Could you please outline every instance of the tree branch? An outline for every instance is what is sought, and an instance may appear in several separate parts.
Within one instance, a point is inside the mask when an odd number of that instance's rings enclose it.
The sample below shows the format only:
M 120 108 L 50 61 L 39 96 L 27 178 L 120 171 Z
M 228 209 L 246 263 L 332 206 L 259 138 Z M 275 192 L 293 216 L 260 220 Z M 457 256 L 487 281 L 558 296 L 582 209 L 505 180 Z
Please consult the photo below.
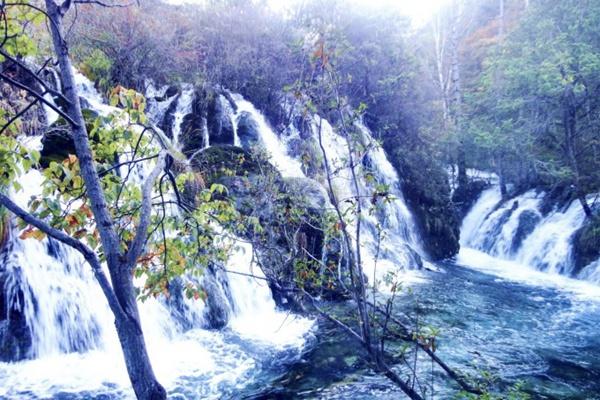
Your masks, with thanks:
M 45 90 L 47 92 L 53 95 L 60 97 L 64 102 L 70 103 L 63 94 L 58 91 L 54 90 L 53 88 L 49 87 L 48 83 L 46 82 L 30 69 L 24 64 L 15 58 L 11 56 L 1 49 L 0 50 L 0 55 L 1 55 L 15 64 L 21 68 L 27 73 L 31 75 Z
M 47 100 L 33 89 L 11 78 L 5 74 L 0 73 L 0 78 L 5 80 L 12 85 L 26 91 L 34 97 L 52 109 L 56 112 L 74 127 L 79 126 L 71 118 L 71 117 L 59 108 Z
M 149 225 L 151 220 L 152 202 L 152 190 L 154 183 L 165 166 L 166 153 L 163 149 L 159 155 L 159 158 L 155 166 L 143 184 L 142 193 L 142 205 L 140 213 L 140 221 L 136 230 L 136 234 L 126 255 L 127 263 L 127 267 L 130 269 L 134 267 L 138 258 L 143 250 Z

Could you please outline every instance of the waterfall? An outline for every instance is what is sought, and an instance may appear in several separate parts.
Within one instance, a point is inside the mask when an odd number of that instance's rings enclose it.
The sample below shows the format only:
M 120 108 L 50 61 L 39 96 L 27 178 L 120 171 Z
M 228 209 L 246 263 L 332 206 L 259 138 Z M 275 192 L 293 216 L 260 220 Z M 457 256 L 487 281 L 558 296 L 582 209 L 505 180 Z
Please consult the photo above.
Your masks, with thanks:
M 238 109 L 233 120 L 235 121 L 236 143 L 241 143 L 239 136 L 239 124 L 244 115 L 249 115 L 257 124 L 257 128 L 260 142 L 269 153 L 273 164 L 284 177 L 305 177 L 301 167 L 301 163 L 289 155 L 285 146 L 268 124 L 264 116 L 255 108 L 253 104 L 246 100 L 240 95 L 235 95 L 234 98 Z
M 522 266 L 549 273 L 576 277 L 600 284 L 600 260 L 592 263 L 578 273 L 574 268 L 572 241 L 574 233 L 581 227 L 585 220 L 585 215 L 579 203 L 575 201 L 565 208 L 556 207 L 544 216 L 540 210 L 542 202 L 546 194 L 532 190 L 501 203 L 501 195 L 498 186 L 493 186 L 481 194 L 478 200 L 464 219 L 461 228 L 461 247 L 481 251 L 499 259 L 511 261 Z
M 192 85 L 183 85 L 182 92 L 177 104 L 177 107 L 173 115 L 174 119 L 172 132 L 173 138 L 173 143 L 180 144 L 179 138 L 180 138 L 182 122 L 184 117 L 191 112 L 192 106 L 192 102 L 194 90 Z
M 388 273 L 420 268 L 422 262 L 420 255 L 424 253 L 420 246 L 415 222 L 403 198 L 400 180 L 380 145 L 375 142 L 369 129 L 359 121 L 356 125 L 364 144 L 371 146 L 361 166 L 362 172 L 358 174 L 359 196 L 364 211 L 362 236 L 360 244 L 363 254 L 365 272 L 371 281 L 383 281 Z M 249 124 L 248 119 L 254 122 L 255 136 L 237 138 L 242 145 L 247 147 L 257 143 L 261 145 L 270 153 L 272 163 L 284 177 L 295 177 L 308 178 L 299 153 L 294 151 L 293 141 L 300 140 L 298 129 L 292 124 L 286 128 L 287 136 L 275 133 L 261 113 L 248 101 L 238 94 L 233 96 L 237 108 L 236 112 L 232 110 L 235 123 L 235 132 L 239 135 L 246 131 L 239 124 Z M 317 140 L 317 129 L 320 124 L 323 143 L 333 174 L 333 185 L 340 204 L 347 204 L 346 200 L 354 198 L 355 192 L 352 184 L 347 145 L 343 136 L 336 132 L 328 121 L 316 115 L 311 128 L 311 140 Z M 392 200 L 389 204 L 382 204 L 371 197 L 376 184 L 384 184 L 388 186 Z M 327 192 L 326 180 L 323 170 L 317 179 Z M 369 174 L 372 181 L 367 180 L 365 173 Z M 320 148 L 316 155 L 320 157 Z M 368 211 L 373 207 L 373 212 Z
M 76 251 L 53 240 L 19 239 L 20 231 L 13 222 L 7 245 L 0 255 L 0 300 L 5 299 L 4 309 L 0 316 L 7 315 L 6 320 L 0 320 L 0 344 L 7 343 L 11 327 L 17 326 L 19 336 L 10 346 L 16 347 L 12 358 L 22 360 L 18 362 L 0 362 L 0 398 L 48 398 L 59 394 L 77 393 L 83 397 L 107 395 L 122 398 L 133 397 L 114 326 L 114 320 L 90 268 Z M 225 393 L 240 389 L 256 380 L 264 365 L 269 365 L 271 359 L 297 359 L 311 334 L 314 321 L 278 310 L 265 282 L 250 275 L 262 277 L 260 269 L 251 263 L 252 257 L 247 244 L 240 242 L 233 245 L 226 269 L 231 271 L 214 282 L 231 311 L 227 327 L 220 330 L 206 329 L 207 306 L 201 301 L 182 299 L 178 305 L 163 299 L 150 299 L 140 304 L 140 314 L 150 356 L 158 378 L 171 394 L 192 398 L 218 398 Z M 85 105 L 104 116 L 116 109 L 105 104 L 101 96 L 83 75 L 76 73 L 76 83 Z M 11 198 L 25 208 L 32 195 L 40 195 L 42 175 L 34 170 L 18 179 L 24 190 L 10 193 Z M 175 140 L 183 118 L 190 109 L 192 91 L 184 86 L 183 94 L 179 96 L 173 129 Z M 161 114 L 160 107 L 149 113 L 151 118 Z

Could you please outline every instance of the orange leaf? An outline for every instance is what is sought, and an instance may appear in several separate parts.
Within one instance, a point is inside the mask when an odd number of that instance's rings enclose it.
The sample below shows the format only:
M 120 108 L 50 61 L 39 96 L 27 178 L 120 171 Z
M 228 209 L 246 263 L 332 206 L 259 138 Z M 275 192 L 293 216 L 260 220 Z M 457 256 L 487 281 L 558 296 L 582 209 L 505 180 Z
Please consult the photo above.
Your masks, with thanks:
M 19 238 L 23 240 L 31 238 L 33 238 L 37 240 L 43 240 L 46 236 L 43 232 L 30 226 L 22 232 L 19 237 Z
M 79 225 L 79 221 L 77 219 L 75 215 L 67 215 L 65 219 L 69 226 L 69 227 L 73 227 Z

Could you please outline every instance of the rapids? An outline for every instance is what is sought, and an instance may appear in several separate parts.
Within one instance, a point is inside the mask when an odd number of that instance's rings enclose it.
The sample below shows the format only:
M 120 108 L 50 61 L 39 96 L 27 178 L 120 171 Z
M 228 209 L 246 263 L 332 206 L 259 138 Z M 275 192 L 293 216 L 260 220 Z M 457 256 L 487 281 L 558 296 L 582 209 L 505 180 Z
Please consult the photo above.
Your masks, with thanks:
M 366 126 L 356 123 L 363 141 L 374 146 L 361 165 L 374 181 L 360 178 L 358 190 L 365 196 L 374 184 L 385 184 L 395 199 L 364 217 L 365 235 L 359 244 L 365 253 L 367 274 L 378 281 L 389 271 L 401 271 L 405 289 L 397 300 L 397 309 L 441 330 L 439 355 L 454 367 L 475 374 L 482 370 L 493 372 L 506 385 L 523 379 L 525 390 L 540 399 L 589 399 L 600 392 L 600 342 L 596 331 L 600 323 L 600 286 L 563 276 L 571 273 L 569 238 L 583 220 L 575 204 L 542 217 L 538 209 L 542 194 L 529 192 L 499 206 L 499 191 L 495 186 L 483 193 L 462 224 L 462 250 L 455 260 L 437 264 L 438 272 L 415 270 L 425 257 L 412 215 L 403 200 L 401 180 Z M 250 246 L 242 241 L 234 249 L 226 266 L 228 272 L 216 281 L 231 316 L 223 329 L 207 329 L 207 306 L 201 301 L 184 301 L 183 318 L 175 317 L 170 303 L 152 298 L 141 304 L 141 316 L 151 358 L 158 378 L 174 399 L 219 398 L 396 399 L 400 394 L 397 389 L 368 369 L 356 355 L 356 344 L 326 324 L 278 309 L 258 267 L 252 264 Z M 21 311 L 33 342 L 26 361 L 0 363 L 0 399 L 42 399 L 133 398 L 110 312 L 90 270 L 76 252 L 53 241 L 20 240 L 18 227 L 12 226 L 8 248 L 0 258 L 10 276 L 3 288 L 10 302 L 5 307 Z M 231 95 L 236 107 L 230 107 L 226 98 L 219 99 L 234 129 L 232 144 L 241 145 L 238 128 L 242 115 L 255 121 L 259 142 L 284 177 L 308 177 L 306 169 L 292 145 L 301 133 L 292 125 L 278 135 L 255 106 L 238 94 Z M 315 115 L 310 130 L 314 138 L 320 125 L 327 156 L 339 174 L 334 180 L 335 193 L 342 201 L 351 195 L 347 148 L 343 137 L 326 121 Z M 180 96 L 164 99 L 166 88 L 148 88 L 148 114 L 157 125 L 170 107 L 173 111 L 171 131 L 176 146 L 181 136 L 181 122 L 193 108 L 193 87 L 185 85 Z M 78 73 L 76 82 L 88 106 L 104 115 L 112 111 L 88 80 Z M 33 171 L 19 180 L 24 190 L 10 194 L 22 206 L 40 190 L 40 173 Z M 447 398 L 452 388 L 437 370 L 433 375 L 436 398 Z M 598 282 L 600 260 L 580 278 Z M 519 218 L 526 211 L 532 218 L 532 229 L 519 229 Z M 379 225 L 388 233 L 378 246 Z M 204 146 L 210 145 L 210 137 L 204 125 Z M 422 363 L 419 370 L 427 377 L 429 365 Z M 364 206 L 369 208 L 369 197 L 363 196 Z M 323 176 L 313 177 L 324 187 Z M 34 138 L 31 145 L 39 145 L 39 138 Z

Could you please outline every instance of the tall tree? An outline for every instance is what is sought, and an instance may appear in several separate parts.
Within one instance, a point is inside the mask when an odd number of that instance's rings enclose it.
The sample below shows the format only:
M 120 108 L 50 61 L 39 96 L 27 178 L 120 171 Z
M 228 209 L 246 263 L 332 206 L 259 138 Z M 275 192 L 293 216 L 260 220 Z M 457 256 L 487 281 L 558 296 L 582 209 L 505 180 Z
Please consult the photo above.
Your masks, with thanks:
M 571 192 L 573 198 L 578 200 L 587 216 L 591 218 L 593 211 L 587 203 L 586 195 L 599 189 L 597 116 L 600 111 L 597 99 L 600 86 L 600 77 L 597 72 L 600 64 L 600 47 L 595 27 L 600 21 L 600 7 L 595 1 L 573 1 L 556 2 L 548 1 L 536 2 L 519 25 L 498 44 L 497 50 L 490 53 L 480 80 L 480 92 L 470 98 L 474 101 L 469 116 L 472 122 L 474 135 L 489 136 L 490 150 L 499 155 L 503 165 L 530 165 L 510 178 L 517 184 L 533 173 L 549 188 L 561 187 Z
M 143 296 L 156 295 L 166 289 L 169 279 L 204 266 L 198 259 L 211 258 L 215 232 L 207 222 L 207 218 L 223 222 L 235 218 L 226 201 L 205 201 L 197 207 L 188 204 L 177 194 L 177 204 L 184 215 L 184 222 L 168 215 L 165 209 L 170 202 L 164 199 L 163 191 L 171 190 L 178 194 L 188 179 L 195 179 L 187 161 L 161 132 L 148 125 L 143 112 L 145 99 L 134 91 L 118 88 L 113 91 L 112 99 L 124 108 L 108 116 L 87 122 L 83 115 L 63 23 L 68 12 L 78 4 L 99 3 L 94 1 L 66 1 L 59 4 L 52 0 L 45 0 L 45 9 L 26 2 L 2 5 L 0 17 L 10 29 L 5 29 L 0 51 L 1 60 L 17 69 L 28 79 L 22 80 L 2 70 L 0 78 L 16 88 L 27 92 L 32 99 L 30 104 L 13 116 L 0 116 L 3 134 L 0 138 L 0 161 L 3 173 L 0 186 L 13 185 L 17 190 L 19 174 L 37 165 L 39 153 L 23 148 L 10 133 L 19 117 L 37 103 L 43 103 L 59 114 L 68 126 L 75 152 L 61 163 L 52 162 L 42 172 L 47 178 L 44 195 L 33 200 L 28 211 L 22 208 L 0 191 L 0 204 L 30 226 L 21 233 L 23 238 L 42 238 L 46 235 L 78 251 L 91 267 L 115 318 L 115 325 L 133 390 L 139 399 L 164 399 L 167 394 L 154 374 L 144 339 L 137 302 L 138 293 L 133 281 L 134 276 L 146 275 L 146 285 L 142 290 Z M 59 68 L 61 92 L 42 79 L 42 70 L 30 68 L 20 59 L 30 48 L 27 35 L 28 17 L 31 13 L 47 20 L 56 61 Z M 143 162 L 150 168 L 140 186 L 131 181 L 132 170 Z M 163 234 L 169 229 L 190 240 L 172 240 Z M 45 94 L 55 95 L 65 107 L 59 107 L 46 98 Z M 174 163 L 182 173 L 176 182 L 171 167 Z M 188 295 L 196 296 L 199 292 L 193 287 L 187 287 Z M 208 199 L 216 188 L 203 189 Z M 103 263 L 107 266 L 109 277 L 104 274 Z M 153 233 L 158 230 L 163 232 L 162 238 Z M 156 192 L 162 200 L 154 199 Z

